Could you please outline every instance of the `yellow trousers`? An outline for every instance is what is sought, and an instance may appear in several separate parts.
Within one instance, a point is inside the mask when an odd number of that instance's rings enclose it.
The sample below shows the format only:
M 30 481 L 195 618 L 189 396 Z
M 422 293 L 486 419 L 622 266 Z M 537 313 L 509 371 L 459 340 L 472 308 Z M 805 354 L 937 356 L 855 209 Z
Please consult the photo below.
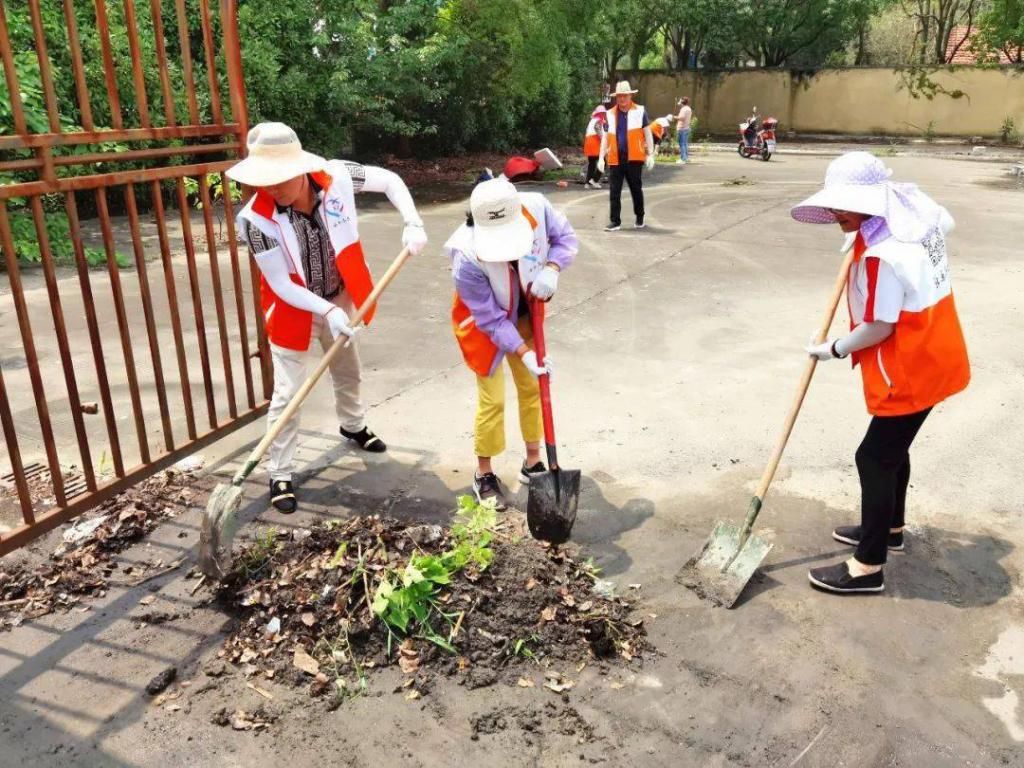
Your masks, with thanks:
M 502 453 L 506 448 L 504 419 L 505 407 L 505 387 L 504 366 L 500 365 L 490 377 L 477 376 L 478 394 L 478 405 L 475 422 L 475 438 L 474 443 L 476 455 L 482 457 L 493 457 Z M 506 356 L 516 386 L 521 434 L 524 442 L 538 442 L 543 438 L 539 385 L 517 355 L 511 354 Z M 517 326 L 525 342 L 532 350 L 533 340 L 530 318 L 526 316 L 519 319 Z

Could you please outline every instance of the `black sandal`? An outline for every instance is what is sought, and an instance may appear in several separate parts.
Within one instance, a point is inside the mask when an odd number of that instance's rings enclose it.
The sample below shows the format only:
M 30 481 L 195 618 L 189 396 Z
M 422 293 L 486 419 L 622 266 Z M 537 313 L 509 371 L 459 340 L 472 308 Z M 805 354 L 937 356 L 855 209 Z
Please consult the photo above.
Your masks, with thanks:
M 283 514 L 292 514 L 297 508 L 297 500 L 294 492 L 292 482 L 284 480 L 270 481 L 270 500 L 273 507 Z
M 364 451 L 375 453 L 382 453 L 387 450 L 387 446 L 382 440 L 366 427 L 357 432 L 350 432 L 341 427 L 340 432 L 342 436 L 357 443 Z

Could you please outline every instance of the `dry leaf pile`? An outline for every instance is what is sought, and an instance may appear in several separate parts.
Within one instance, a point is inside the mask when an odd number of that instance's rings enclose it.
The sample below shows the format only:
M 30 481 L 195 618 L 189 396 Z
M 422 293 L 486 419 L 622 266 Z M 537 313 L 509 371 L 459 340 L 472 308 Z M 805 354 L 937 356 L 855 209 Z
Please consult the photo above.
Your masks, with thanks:
M 221 588 L 220 596 L 239 621 L 219 654 L 253 680 L 272 679 L 307 688 L 311 695 L 341 695 L 364 688 L 374 671 L 393 666 L 407 677 L 399 689 L 411 700 L 427 692 L 434 675 L 452 676 L 471 688 L 502 682 L 527 687 L 526 677 L 540 671 L 544 686 L 557 694 L 572 688 L 573 682 L 550 670 L 557 666 L 579 670 L 592 658 L 630 662 L 645 650 L 645 630 L 625 599 L 596 593 L 597 571 L 567 548 L 555 551 L 524 535 L 519 525 L 507 521 L 495 526 L 486 565 L 469 564 L 437 587 L 426 622 L 412 619 L 403 633 L 381 619 L 379 585 L 399 574 L 412 562 L 436 563 L 453 547 L 452 528 L 404 523 L 374 516 L 355 518 L 340 524 L 321 524 L 297 533 L 266 532 L 236 554 L 237 571 Z
M 63 531 L 61 543 L 47 561 L 33 568 L 0 562 L 0 631 L 18 626 L 23 622 L 75 606 L 85 596 L 103 596 L 114 572 L 118 570 L 128 583 L 145 577 L 146 569 L 131 565 L 120 567 L 113 556 L 139 541 L 161 522 L 188 508 L 200 492 L 194 488 L 194 474 L 169 470 L 160 473 L 108 501 L 93 512 L 78 518 Z M 160 561 L 151 564 L 154 572 L 168 565 Z

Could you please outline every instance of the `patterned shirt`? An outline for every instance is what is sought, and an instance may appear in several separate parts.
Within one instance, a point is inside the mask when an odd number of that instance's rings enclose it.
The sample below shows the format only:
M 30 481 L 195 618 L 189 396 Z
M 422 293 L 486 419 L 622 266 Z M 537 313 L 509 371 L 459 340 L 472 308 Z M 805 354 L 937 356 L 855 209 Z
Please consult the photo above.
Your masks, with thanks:
M 321 203 L 319 194 L 322 188 L 309 176 L 310 183 L 317 195 L 312 212 L 308 215 L 291 207 L 277 206 L 278 212 L 286 215 L 295 232 L 299 245 L 307 289 L 318 296 L 327 299 L 334 299 L 343 287 L 342 281 L 335 263 L 335 257 L 323 217 L 320 212 Z M 253 255 L 272 249 L 279 244 L 247 221 L 245 236 Z M 365 182 L 365 172 L 363 166 L 357 163 L 345 162 L 352 179 L 355 193 L 361 192 Z

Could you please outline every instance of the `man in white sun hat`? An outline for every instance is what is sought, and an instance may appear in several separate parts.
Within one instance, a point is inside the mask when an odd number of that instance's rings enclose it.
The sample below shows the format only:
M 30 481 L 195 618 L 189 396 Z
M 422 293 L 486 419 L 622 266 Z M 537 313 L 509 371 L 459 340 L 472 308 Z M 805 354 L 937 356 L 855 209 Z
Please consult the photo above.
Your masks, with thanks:
M 856 457 L 862 495 L 860 525 L 836 527 L 832 538 L 857 548 L 853 556 L 842 563 L 810 570 L 809 579 L 814 587 L 836 593 L 884 591 L 883 567 L 889 551 L 903 552 L 906 497 L 910 476 L 909 448 L 929 413 L 940 402 L 966 388 L 970 378 L 969 360 L 953 297 L 945 238 L 954 225 L 949 213 L 914 185 L 890 182 L 891 171 L 877 158 L 866 152 L 850 152 L 836 159 L 828 166 L 824 189 L 792 209 L 792 218 L 805 223 L 838 224 L 854 252 L 847 288 L 852 333 L 808 348 L 806 352 L 822 361 L 850 356 L 854 366 L 860 365 L 867 410 L 873 417 Z
M 471 195 L 469 216 L 443 247 L 452 260 L 455 291 L 452 314 L 453 329 L 468 367 L 476 374 L 478 397 L 474 435 L 477 470 L 474 477 L 474 492 L 479 500 L 494 499 L 501 510 L 505 507 L 504 496 L 491 460 L 505 450 L 503 360 L 507 359 L 517 388 L 520 427 L 526 454 L 520 473 L 520 481 L 527 485 L 533 475 L 546 470 L 539 453 L 543 433 L 537 376 L 551 371 L 551 359 L 539 360 L 532 348 L 531 307 L 530 296 L 547 303 L 556 292 L 561 271 L 572 263 L 578 249 L 576 234 L 566 218 L 540 193 L 519 193 L 509 181 L 501 178 L 479 182 Z
M 604 230 L 609 232 L 621 230 L 621 194 L 624 181 L 628 184 L 633 202 L 636 230 L 645 227 L 645 213 L 642 186 L 642 172 L 645 167 L 649 170 L 653 169 L 655 162 L 655 146 L 649 119 L 644 107 L 633 102 L 633 96 L 637 91 L 632 89 L 628 81 L 619 81 L 612 95 L 617 105 L 607 114 L 607 129 L 602 138 L 598 171 L 603 173 L 607 164 L 609 168 L 610 186 L 610 221 Z
M 325 351 L 339 335 L 353 336 L 348 315 L 364 303 L 372 289 L 372 279 L 363 254 L 357 224 L 354 194 L 365 192 L 385 193 L 405 222 L 401 243 L 417 255 L 426 245 L 426 234 L 410 193 L 401 178 L 386 169 L 338 160 L 328 160 L 304 151 L 294 131 L 282 123 L 267 122 L 252 127 L 247 138 L 248 156 L 226 172 L 232 179 L 257 191 L 238 215 L 238 235 L 247 244 L 261 272 L 261 303 L 274 369 L 274 388 L 267 421 L 272 426 L 307 376 L 307 363 L 316 357 L 313 340 Z M 360 395 L 361 367 L 355 340 L 337 354 L 330 367 L 336 410 L 341 435 L 369 452 L 384 452 L 387 446 L 365 425 L 365 408 Z M 275 508 L 287 514 L 298 507 L 292 481 L 299 425 L 294 416 L 269 448 L 270 500 Z M 369 324 L 373 310 L 363 320 Z

